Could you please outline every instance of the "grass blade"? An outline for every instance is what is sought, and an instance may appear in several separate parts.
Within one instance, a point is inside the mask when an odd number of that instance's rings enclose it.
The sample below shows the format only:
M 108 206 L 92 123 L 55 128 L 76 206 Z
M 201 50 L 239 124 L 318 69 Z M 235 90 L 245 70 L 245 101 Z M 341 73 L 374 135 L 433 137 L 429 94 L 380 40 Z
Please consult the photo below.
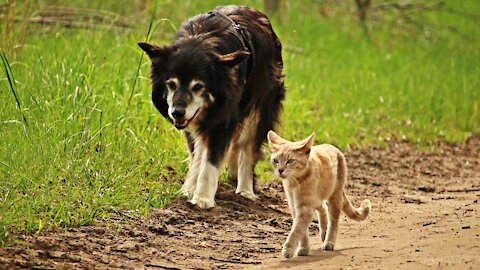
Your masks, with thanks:
M 133 97 L 138 78 L 141 66 L 143 59 L 144 53 L 142 53 L 138 64 L 136 73 L 132 87 L 130 94 L 130 96 L 128 102 L 128 108 L 130 108 L 131 101 Z M 151 35 L 152 28 L 157 10 L 158 4 L 158 0 L 157 0 L 152 11 L 151 17 L 149 22 L 149 26 L 147 32 L 145 40 L 145 42 L 148 42 Z
M 20 101 L 16 92 L 15 87 L 16 89 L 16 84 L 14 76 L 7 58 L 3 50 L 0 54 L 0 55 L 2 59 L 4 70 L 8 80 L 10 88 L 15 98 L 17 106 L 22 115 L 24 123 L 28 126 L 28 123 L 26 118 L 22 110 Z

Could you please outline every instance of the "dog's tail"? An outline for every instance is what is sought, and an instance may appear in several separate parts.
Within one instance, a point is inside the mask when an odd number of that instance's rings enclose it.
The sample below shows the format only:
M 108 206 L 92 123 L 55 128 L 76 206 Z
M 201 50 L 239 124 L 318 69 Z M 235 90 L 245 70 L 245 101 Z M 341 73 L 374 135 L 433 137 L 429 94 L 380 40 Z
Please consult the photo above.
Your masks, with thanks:
M 355 208 L 349 200 L 345 192 L 343 192 L 343 201 L 342 210 L 349 218 L 354 220 L 357 221 L 361 221 L 365 220 L 368 216 L 371 210 L 371 204 L 370 200 L 366 199 L 362 201 L 361 205 L 359 208 Z

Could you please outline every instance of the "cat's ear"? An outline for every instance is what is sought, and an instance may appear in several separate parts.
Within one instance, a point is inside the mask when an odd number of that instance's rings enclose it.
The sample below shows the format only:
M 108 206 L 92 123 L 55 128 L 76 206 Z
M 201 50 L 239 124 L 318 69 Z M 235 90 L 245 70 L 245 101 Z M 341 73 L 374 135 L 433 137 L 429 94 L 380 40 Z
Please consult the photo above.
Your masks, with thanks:
M 267 135 L 267 140 L 268 138 L 269 145 L 276 144 L 283 144 L 288 142 L 288 141 L 282 138 L 272 130 L 270 130 Z
M 277 151 L 279 150 L 279 146 L 289 141 L 287 141 L 279 136 L 274 131 L 270 130 L 267 135 L 267 137 L 270 149 L 273 151 Z
M 311 149 L 314 143 L 315 133 L 314 131 L 308 138 L 303 141 L 302 142 L 303 145 L 300 150 L 305 153 L 308 154 L 310 154 Z

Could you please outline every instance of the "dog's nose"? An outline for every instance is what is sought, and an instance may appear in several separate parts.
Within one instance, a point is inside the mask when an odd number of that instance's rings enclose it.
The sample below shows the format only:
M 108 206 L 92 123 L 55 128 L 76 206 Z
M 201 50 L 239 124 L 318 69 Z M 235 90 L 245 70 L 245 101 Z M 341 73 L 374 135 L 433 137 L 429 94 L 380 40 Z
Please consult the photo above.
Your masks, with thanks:
M 173 111 L 172 112 L 172 116 L 176 119 L 182 119 L 184 117 L 185 113 L 185 108 L 178 107 L 174 107 Z

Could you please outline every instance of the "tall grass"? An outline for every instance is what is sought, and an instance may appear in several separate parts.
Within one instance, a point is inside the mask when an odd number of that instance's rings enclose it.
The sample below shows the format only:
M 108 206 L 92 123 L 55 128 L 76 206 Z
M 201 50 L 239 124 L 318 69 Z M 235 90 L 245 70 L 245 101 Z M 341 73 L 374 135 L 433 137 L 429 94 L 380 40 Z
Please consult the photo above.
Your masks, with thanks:
M 129 209 L 145 215 L 151 207 L 164 207 L 177 197 L 177 192 L 187 168 L 185 147 L 182 136 L 158 114 L 150 100 L 149 62 L 144 59 L 136 43 L 143 40 L 155 2 L 107 1 L 73 1 L 71 5 L 111 10 L 120 16 L 143 17 L 138 28 L 122 29 L 115 27 L 93 29 L 67 28 L 56 26 L 29 25 L 27 35 L 11 35 L 12 46 L 3 47 L 0 83 L 0 245 L 13 232 L 35 232 L 61 227 L 91 224 L 95 218 L 108 218 L 109 214 Z M 283 43 L 287 93 L 280 131 L 286 137 L 298 140 L 316 130 L 318 141 L 333 143 L 345 148 L 349 145 L 379 144 L 392 137 L 423 144 L 439 139 L 461 141 L 471 134 L 479 132 L 480 60 L 477 20 L 440 11 L 427 14 L 421 19 L 433 23 L 440 22 L 456 26 L 467 34 L 468 38 L 443 28 L 386 26 L 379 21 L 371 23 L 371 38 L 367 41 L 354 15 L 321 17 L 315 1 L 287 1 L 281 16 L 272 16 L 274 27 Z M 207 11 L 217 5 L 216 1 L 159 1 L 156 17 L 149 22 L 154 30 L 151 42 L 167 44 L 182 21 L 197 13 Z M 473 1 L 447 1 L 448 7 L 480 14 L 480 5 Z M 262 178 L 270 179 L 269 166 L 263 163 L 257 169 Z M 261 1 L 236 2 L 262 9 Z M 28 3 L 32 9 L 45 8 L 25 0 L 16 7 Z

